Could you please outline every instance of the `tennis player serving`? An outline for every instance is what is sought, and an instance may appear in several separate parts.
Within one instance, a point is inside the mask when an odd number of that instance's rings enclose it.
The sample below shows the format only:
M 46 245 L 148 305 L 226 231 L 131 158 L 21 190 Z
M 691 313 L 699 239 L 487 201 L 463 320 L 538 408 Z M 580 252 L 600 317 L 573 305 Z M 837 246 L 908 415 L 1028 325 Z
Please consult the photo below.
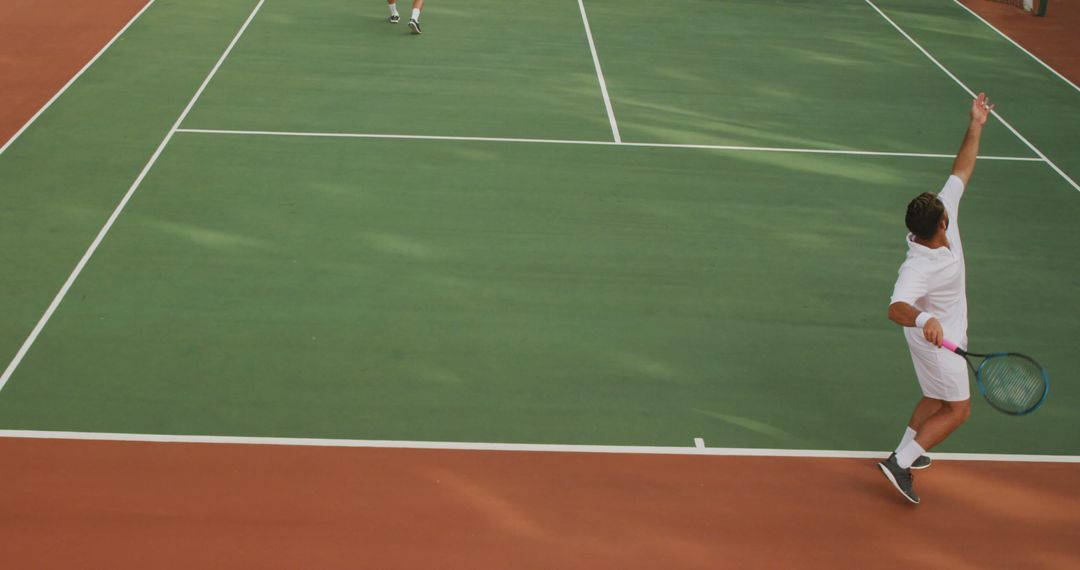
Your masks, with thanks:
M 993 107 L 984 93 L 980 93 L 971 105 L 969 126 L 947 182 L 938 194 L 924 193 L 912 200 L 907 207 L 906 220 L 908 253 L 900 268 L 888 311 L 889 318 L 903 327 L 914 367 L 923 395 L 913 412 L 900 444 L 889 458 L 878 464 L 884 474 L 906 499 L 917 504 L 921 500 L 914 490 L 911 470 L 929 467 L 930 459 L 922 454 L 940 443 L 969 418 L 970 412 L 970 389 L 966 360 L 953 352 L 940 349 L 943 339 L 947 338 L 966 346 L 968 325 L 965 266 L 958 222 L 959 204 L 974 168 L 983 127 Z

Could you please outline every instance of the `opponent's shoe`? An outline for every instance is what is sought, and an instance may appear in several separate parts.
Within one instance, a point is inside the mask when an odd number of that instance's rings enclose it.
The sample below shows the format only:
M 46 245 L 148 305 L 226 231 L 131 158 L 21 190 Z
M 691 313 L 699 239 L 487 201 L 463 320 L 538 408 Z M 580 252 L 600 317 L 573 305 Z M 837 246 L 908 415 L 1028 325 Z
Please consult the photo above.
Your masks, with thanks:
M 887 460 L 879 463 L 878 465 L 887 478 L 893 485 L 907 500 L 915 504 L 920 503 L 920 498 L 915 492 L 913 486 L 913 478 L 910 469 L 904 469 L 899 466 L 896 460 L 895 456 L 890 456 Z
M 913 463 L 909 469 L 918 470 L 924 469 L 930 467 L 932 463 L 932 459 L 929 457 L 924 455 L 920 455 Z M 889 459 L 895 459 L 895 452 L 890 455 Z
M 400 22 L 400 15 L 398 14 L 394 14 L 389 17 L 389 23 L 395 24 Z
M 409 19 L 408 25 L 413 34 L 420 35 L 422 32 L 420 25 L 418 21 L 414 19 Z

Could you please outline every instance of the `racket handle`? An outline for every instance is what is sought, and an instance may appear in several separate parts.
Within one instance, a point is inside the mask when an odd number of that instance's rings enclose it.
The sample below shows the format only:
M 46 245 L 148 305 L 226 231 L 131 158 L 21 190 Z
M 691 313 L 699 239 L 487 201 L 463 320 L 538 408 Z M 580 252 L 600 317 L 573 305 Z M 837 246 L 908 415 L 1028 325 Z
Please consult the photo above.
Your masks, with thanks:
M 942 347 L 959 354 L 963 354 L 963 351 L 953 342 L 947 339 L 942 339 Z

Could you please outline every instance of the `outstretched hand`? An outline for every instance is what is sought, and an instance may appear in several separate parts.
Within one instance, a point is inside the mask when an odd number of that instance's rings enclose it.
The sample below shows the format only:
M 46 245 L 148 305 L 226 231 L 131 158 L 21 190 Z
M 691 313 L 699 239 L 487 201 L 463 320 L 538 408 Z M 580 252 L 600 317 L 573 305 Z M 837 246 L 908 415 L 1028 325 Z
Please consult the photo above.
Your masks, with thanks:
M 989 98 L 984 93 L 980 92 L 977 98 L 973 101 L 971 111 L 971 122 L 982 126 L 986 121 L 991 111 L 994 109 L 994 105 L 989 103 Z

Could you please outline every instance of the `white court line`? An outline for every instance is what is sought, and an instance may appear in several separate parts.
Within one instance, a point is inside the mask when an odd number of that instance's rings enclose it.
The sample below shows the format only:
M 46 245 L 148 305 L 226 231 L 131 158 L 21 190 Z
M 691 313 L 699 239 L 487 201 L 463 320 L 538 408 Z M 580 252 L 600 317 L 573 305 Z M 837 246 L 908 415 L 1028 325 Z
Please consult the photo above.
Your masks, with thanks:
M 954 0 L 954 2 L 1000 35 L 1033 59 L 1059 78 L 1078 91 L 1080 91 L 1080 88 L 1074 83 L 1010 37 L 994 26 L 978 14 L 963 4 L 958 0 Z
M 297 137 L 330 138 L 385 139 L 448 141 L 553 144 L 661 148 L 671 148 L 792 153 L 884 156 L 955 159 L 955 155 L 943 154 L 817 149 L 717 145 L 623 142 L 576 140 L 513 138 L 449 136 L 384 134 L 271 131 L 228 130 L 181 128 L 176 132 L 194 134 Z M 1039 162 L 1045 160 L 1035 157 L 978 156 L 983 160 L 993 160 Z
M 583 0 L 578 0 L 579 6 L 595 68 L 614 139 L 616 143 L 622 142 L 608 92 L 605 79 L 602 72 L 600 63 L 588 20 L 583 2 Z
M 74 283 L 89 260 L 101 243 L 149 171 L 159 158 L 164 149 L 220 67 L 265 1 L 260 0 L 249 16 L 168 132 L 127 192 L 112 213 L 31 332 L 0 377 L 0 390 L 2 390 Z
M 138 434 L 21 430 L 0 430 L 0 437 L 10 438 L 165 443 L 184 443 L 357 448 L 533 452 L 680 455 L 767 457 L 833 458 L 878 459 L 888 457 L 889 451 L 859 451 L 741 448 L 587 445 L 415 441 L 343 439 L 190 435 Z M 1080 456 L 1058 455 L 1032 455 L 949 453 L 929 453 L 933 459 L 976 461 L 1065 463 L 1080 463 Z
M 974 92 L 909 35 L 870 0 L 864 0 L 902 35 L 937 66 L 966 91 L 973 98 L 977 97 Z M 1080 186 L 1028 140 L 1024 137 L 995 110 L 990 113 L 995 117 L 1009 130 L 1035 153 L 1064 179 L 1078 191 L 1080 191 Z
M 0 148 L 0 155 L 2 155 L 8 148 L 25 131 L 80 77 L 103 55 L 156 0 L 150 0 L 138 13 L 134 15 L 122 29 L 95 55 L 58 91 L 5 143 Z

